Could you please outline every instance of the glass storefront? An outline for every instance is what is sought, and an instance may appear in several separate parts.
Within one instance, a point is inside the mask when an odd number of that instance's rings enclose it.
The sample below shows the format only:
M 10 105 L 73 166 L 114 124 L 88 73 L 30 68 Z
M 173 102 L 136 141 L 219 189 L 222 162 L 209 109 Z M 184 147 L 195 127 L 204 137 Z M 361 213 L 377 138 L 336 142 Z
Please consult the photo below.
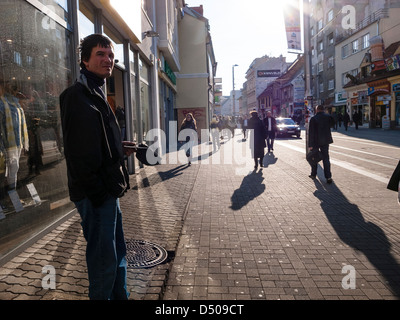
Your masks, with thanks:
M 396 92 L 395 97 L 395 125 L 396 127 L 400 127 L 400 92 Z
M 1 1 L 0 9 L 0 95 L 0 258 L 14 248 L 37 232 L 58 219 L 73 208 L 68 194 L 66 168 L 63 154 L 59 102 L 59 94 L 72 83 L 73 73 L 71 69 L 74 51 L 70 32 L 62 22 L 70 19 L 66 1 L 42 1 L 57 21 L 44 14 L 26 1 L 20 0 Z
M 139 142 L 146 141 L 146 133 L 150 130 L 151 126 L 150 117 L 150 87 L 149 80 L 150 76 L 149 74 L 150 70 L 147 64 L 140 59 L 139 62 L 140 77 L 141 111 L 141 118 L 142 122 L 141 126 L 142 132 L 142 140 L 138 141 Z

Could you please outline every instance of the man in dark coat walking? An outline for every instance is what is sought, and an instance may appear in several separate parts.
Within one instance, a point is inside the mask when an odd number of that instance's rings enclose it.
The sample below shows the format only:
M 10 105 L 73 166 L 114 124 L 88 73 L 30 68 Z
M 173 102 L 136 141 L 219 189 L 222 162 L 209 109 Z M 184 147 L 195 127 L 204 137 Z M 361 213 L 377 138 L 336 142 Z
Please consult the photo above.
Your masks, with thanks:
M 267 134 L 267 139 L 268 153 L 269 153 L 274 150 L 273 147 L 276 134 L 277 130 L 277 127 L 276 120 L 272 115 L 271 111 L 267 111 L 267 116 L 263 121 L 266 128 Z
M 262 121 L 259 119 L 257 111 L 254 110 L 250 112 L 251 117 L 248 121 L 248 129 L 252 129 L 253 131 L 251 135 L 250 146 L 252 150 L 252 155 L 254 159 L 255 165 L 254 167 L 256 171 L 259 163 L 261 168 L 262 166 L 263 168 L 264 149 L 266 146 L 265 138 L 266 140 L 266 129 Z
M 309 152 L 315 148 L 319 149 L 322 154 L 324 171 L 325 178 L 326 178 L 328 183 L 332 183 L 332 176 L 330 167 L 329 150 L 329 144 L 333 143 L 331 129 L 334 125 L 334 119 L 328 114 L 324 112 L 324 107 L 321 105 L 317 105 L 317 114 L 310 119 L 309 128 Z M 315 179 L 317 174 L 318 163 L 311 165 L 311 173 L 310 178 Z

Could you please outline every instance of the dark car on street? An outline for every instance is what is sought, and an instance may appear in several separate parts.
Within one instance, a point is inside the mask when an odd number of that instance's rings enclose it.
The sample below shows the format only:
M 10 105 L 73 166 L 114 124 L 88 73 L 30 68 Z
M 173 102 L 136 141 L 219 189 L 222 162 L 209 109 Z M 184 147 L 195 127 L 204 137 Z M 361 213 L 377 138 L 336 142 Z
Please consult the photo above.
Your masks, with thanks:
M 293 119 L 289 118 L 276 118 L 277 128 L 278 128 L 277 132 L 277 136 L 291 136 L 295 135 L 298 139 L 301 135 L 301 130 L 300 126 L 295 123 Z

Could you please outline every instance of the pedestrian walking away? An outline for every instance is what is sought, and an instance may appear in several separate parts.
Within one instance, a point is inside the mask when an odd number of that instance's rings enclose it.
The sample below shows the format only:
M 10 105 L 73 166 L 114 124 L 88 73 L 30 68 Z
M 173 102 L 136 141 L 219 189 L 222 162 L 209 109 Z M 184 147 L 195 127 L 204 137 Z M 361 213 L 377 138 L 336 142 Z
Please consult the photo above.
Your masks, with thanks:
M 213 152 L 215 152 L 219 149 L 220 149 L 219 129 L 219 122 L 216 116 L 214 116 L 210 124 L 210 130 L 213 146 Z
M 185 129 L 189 129 L 186 133 L 185 131 L 186 139 L 186 155 L 188 159 L 188 163 L 189 167 L 191 165 L 192 155 L 192 148 L 196 139 L 197 135 L 197 126 L 196 121 L 192 113 L 187 113 L 184 120 L 182 122 L 180 130 L 181 131 Z
M 259 164 L 263 168 L 264 149 L 266 146 L 265 140 L 267 135 L 265 127 L 263 123 L 259 118 L 257 111 L 254 110 L 250 112 L 251 117 L 248 121 L 248 129 L 252 129 L 252 132 L 250 136 L 250 145 L 255 164 L 254 169 L 257 170 Z
M 350 121 L 350 117 L 346 109 L 345 112 L 345 113 L 343 117 L 343 122 L 346 132 L 348 129 L 348 125 Z
M 89 298 L 93 300 L 108 300 L 112 299 L 127 300 L 129 295 L 126 283 L 127 268 L 126 257 L 126 248 L 122 224 L 122 214 L 119 204 L 119 200 L 129 188 L 129 178 L 127 170 L 124 164 L 124 156 L 129 156 L 134 152 L 135 142 L 122 141 L 120 127 L 102 89 L 106 78 L 111 76 L 114 65 L 114 49 L 110 39 L 100 34 L 92 34 L 82 40 L 79 48 L 81 69 L 79 79 L 60 95 L 61 118 L 70 198 L 74 203 L 82 219 L 81 223 L 84 236 L 87 242 L 86 255 L 89 283 Z
M 310 119 L 309 128 L 309 151 L 311 151 L 315 148 L 319 150 L 322 154 L 322 158 L 325 178 L 326 178 L 328 183 L 332 183 L 331 165 L 329 155 L 329 144 L 333 143 L 331 129 L 334 125 L 334 119 L 329 114 L 325 113 L 323 105 L 318 105 L 316 109 L 316 114 Z M 317 175 L 318 163 L 311 165 L 311 173 L 310 178 L 315 179 Z
M 356 110 L 353 115 L 353 121 L 355 125 L 356 130 L 358 130 L 359 121 L 360 121 L 359 113 Z
M 265 117 L 263 121 L 264 123 L 265 128 L 266 126 L 267 135 L 267 139 L 268 153 L 269 153 L 274 150 L 274 142 L 276 135 L 277 129 L 276 120 L 273 116 L 272 118 L 272 114 L 269 110 L 267 113 L 266 119 Z

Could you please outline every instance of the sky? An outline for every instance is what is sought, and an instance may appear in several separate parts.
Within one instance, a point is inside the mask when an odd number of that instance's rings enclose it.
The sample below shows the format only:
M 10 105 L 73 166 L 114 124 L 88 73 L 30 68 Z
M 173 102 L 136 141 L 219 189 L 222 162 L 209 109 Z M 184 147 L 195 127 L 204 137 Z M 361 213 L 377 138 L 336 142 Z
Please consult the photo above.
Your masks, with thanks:
M 275 57 L 284 56 L 287 62 L 291 62 L 296 59 L 297 54 L 288 53 L 286 35 L 282 7 L 286 0 L 254 0 L 250 1 L 236 0 L 186 0 L 187 6 L 192 7 L 203 5 L 203 16 L 209 20 L 210 28 L 214 51 L 217 63 L 217 77 L 222 78 L 222 85 L 223 95 L 229 96 L 233 87 L 232 74 L 232 65 L 239 64 L 234 68 L 235 90 L 241 89 L 246 80 L 245 75 L 250 65 L 254 59 L 266 55 Z

